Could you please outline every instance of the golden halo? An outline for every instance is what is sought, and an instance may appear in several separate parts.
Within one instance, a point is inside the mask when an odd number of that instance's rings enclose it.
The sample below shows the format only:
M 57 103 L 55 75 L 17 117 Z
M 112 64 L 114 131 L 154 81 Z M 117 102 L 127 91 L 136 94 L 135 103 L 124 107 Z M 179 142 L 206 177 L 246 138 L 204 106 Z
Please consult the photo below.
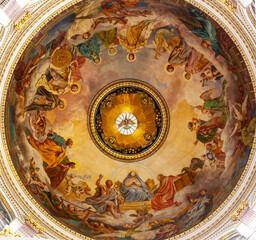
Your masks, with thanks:
M 73 145 L 69 148 L 73 148 L 75 145 L 75 143 L 74 138 L 69 136 L 70 137 L 68 137 L 64 140 L 67 141 L 69 139 L 71 139 L 73 141 Z
M 136 61 L 137 56 L 135 55 L 137 54 L 133 53 L 134 55 L 134 59 L 132 60 L 129 59 L 129 54 L 131 53 L 128 53 L 126 57 L 129 62 L 133 62 Z
M 67 102 L 65 98 L 60 98 L 61 102 L 62 100 L 64 104 L 64 107 L 62 108 L 58 107 L 60 106 L 56 107 L 59 109 L 57 110 L 63 111 L 67 106 Z
M 131 172 L 132 171 L 136 172 L 139 176 L 140 175 L 144 172 L 148 172 L 147 173 L 149 176 L 151 178 L 155 180 L 156 180 L 156 175 L 152 169 L 151 169 L 147 166 L 140 163 L 131 164 L 129 163 L 120 167 L 115 171 L 113 172 L 111 177 L 115 180 L 114 181 L 120 180 L 120 175 L 122 175 L 124 174 L 125 176 Z
M 189 75 L 191 75 L 190 79 L 188 79 L 184 76 L 188 73 L 186 72 L 184 72 L 183 75 L 183 79 L 185 82 L 189 82 L 193 79 L 193 75 L 191 74 Z
M 168 72 L 167 70 L 167 66 L 171 64 L 168 63 L 164 66 L 164 70 L 167 74 L 172 75 L 174 72 L 175 74 L 175 67 L 173 65 L 174 71 L 172 72 Z
M 81 90 L 81 84 L 77 82 L 72 84 L 71 83 L 70 89 L 70 93 L 74 94 L 78 94 Z M 78 87 L 78 90 L 74 92 L 71 90 L 71 88 L 74 84 L 75 85 Z
M 60 49 L 56 51 L 55 51 L 51 57 L 51 61 L 54 66 L 58 68 L 62 68 L 66 67 L 71 63 L 72 57 L 71 53 L 68 50 L 64 49 Z
M 117 54 L 117 49 L 113 47 L 110 47 L 108 50 L 108 54 L 111 56 L 113 56 Z M 114 49 L 114 52 L 112 53 L 111 54 L 110 49 Z
M 75 166 L 75 168 L 72 168 L 72 170 L 78 170 L 80 166 L 80 163 L 77 160 L 70 160 L 70 162 L 72 162 L 75 163 L 76 166 Z M 71 170 L 71 169 L 70 170 Z
M 97 64 L 95 61 L 93 61 L 95 65 L 99 65 L 102 61 L 101 57 L 100 56 L 99 61 Z

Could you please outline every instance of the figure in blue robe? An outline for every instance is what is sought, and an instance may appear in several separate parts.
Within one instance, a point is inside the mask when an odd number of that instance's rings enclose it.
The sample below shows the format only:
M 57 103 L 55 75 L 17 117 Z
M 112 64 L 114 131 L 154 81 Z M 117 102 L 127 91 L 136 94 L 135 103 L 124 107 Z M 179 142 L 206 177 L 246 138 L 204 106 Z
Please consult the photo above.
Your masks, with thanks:
M 201 11 L 194 7 L 192 7 L 188 9 L 191 16 L 197 20 L 199 21 L 202 26 L 202 29 L 196 28 L 192 29 L 191 32 L 202 38 L 204 40 L 208 42 L 210 42 L 212 48 L 215 52 L 215 56 L 217 57 L 220 53 L 220 48 L 218 42 L 217 33 L 215 28 L 211 22 L 204 17 Z
M 192 227 L 192 226 L 200 220 L 203 220 L 208 214 L 211 211 L 213 203 L 212 200 L 212 195 L 208 194 L 207 194 L 205 189 L 201 190 L 200 193 L 199 198 L 195 199 L 190 198 L 190 203 L 191 201 L 195 203 L 193 207 L 185 214 L 184 219 L 185 227 L 188 228 Z
M 77 47 L 79 51 L 84 57 L 89 59 L 95 62 L 95 63 L 99 63 L 100 61 L 100 48 L 101 44 L 98 43 L 96 35 L 93 35 L 91 38 L 84 43 L 77 45 Z
M 125 200 L 125 202 L 140 202 L 150 200 L 153 196 L 150 190 L 147 186 L 142 180 L 136 173 L 136 172 L 133 171 L 128 174 L 128 175 L 123 181 L 122 185 L 120 187 L 120 191 L 122 194 Z

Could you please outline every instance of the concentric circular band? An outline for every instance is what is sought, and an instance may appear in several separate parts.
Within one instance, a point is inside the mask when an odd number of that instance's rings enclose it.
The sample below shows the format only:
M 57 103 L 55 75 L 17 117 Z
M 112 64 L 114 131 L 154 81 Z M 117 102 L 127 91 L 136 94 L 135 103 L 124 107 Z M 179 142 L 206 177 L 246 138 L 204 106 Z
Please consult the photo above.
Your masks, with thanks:
M 163 144 L 168 134 L 170 121 L 168 106 L 159 92 L 152 86 L 140 80 L 128 79 L 123 79 L 111 83 L 98 92 L 91 103 L 88 114 L 88 129 L 92 140 L 101 151 L 109 157 L 122 162 L 135 162 L 147 158 L 156 152 Z M 119 133 L 116 127 L 116 118 L 112 112 L 116 113 L 118 117 L 122 111 L 120 108 L 127 108 L 128 103 L 123 99 L 132 99 L 131 108 L 136 108 L 137 115 L 132 113 L 138 120 L 138 130 L 131 134 L 125 135 Z M 129 142 L 133 134 L 140 132 L 141 130 L 142 145 L 138 147 L 138 143 L 133 143 L 136 148 L 130 146 Z M 126 145 L 130 147 L 125 148 L 123 143 L 118 145 L 118 134 L 122 135 L 122 140 L 129 143 Z M 152 120 L 148 119 L 147 114 L 151 116 Z

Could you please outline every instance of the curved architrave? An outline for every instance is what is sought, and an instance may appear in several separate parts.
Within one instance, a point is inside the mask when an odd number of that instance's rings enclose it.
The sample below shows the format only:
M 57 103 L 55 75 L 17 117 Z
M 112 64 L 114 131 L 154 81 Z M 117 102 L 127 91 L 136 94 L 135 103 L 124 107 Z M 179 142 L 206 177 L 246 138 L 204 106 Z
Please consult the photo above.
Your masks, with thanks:
M 214 239 L 216 233 L 212 234 L 213 229 L 208 227 L 213 223 L 225 222 L 229 214 L 233 212 L 236 206 L 237 205 L 231 206 L 232 202 L 240 202 L 242 198 L 247 198 L 249 194 L 248 193 L 255 181 L 248 184 L 251 179 L 256 179 L 252 170 L 256 160 L 253 156 L 255 151 L 255 142 L 254 144 L 252 153 L 242 176 L 236 187 L 225 202 L 206 220 L 190 230 L 174 238 L 179 238 L 184 239 L 188 238 L 193 239 L 197 233 L 197 238 L 208 236 L 208 239 Z M 194 5 L 198 7 L 209 15 L 219 23 L 229 34 L 238 47 L 244 59 L 253 82 L 254 89 L 255 87 L 255 81 L 256 71 L 254 63 L 255 61 L 255 57 L 252 52 L 256 52 L 252 41 L 245 32 L 241 37 L 237 34 L 242 32 L 239 27 L 241 24 L 237 23 L 234 16 L 233 16 L 225 9 L 221 8 L 220 4 L 215 3 L 217 6 L 211 6 L 207 1 L 189 1 Z M 27 24 L 27 31 L 23 37 L 23 41 L 18 44 L 19 48 L 11 52 L 14 54 L 4 55 L 5 65 L 1 74 L 1 79 L 3 79 L 1 86 L 1 90 L 4 96 L 5 97 L 8 84 L 11 78 L 15 66 L 18 60 L 25 48 L 36 32 L 40 30 L 47 22 L 41 23 L 48 17 L 52 18 L 66 9 L 79 1 L 72 1 L 63 3 L 61 7 L 57 8 L 56 11 L 49 11 L 45 18 L 41 17 L 41 21 L 33 26 L 29 26 L 31 22 Z M 11 192 L 15 193 L 19 192 L 18 200 L 20 200 L 24 208 L 29 211 L 38 216 L 37 219 L 41 222 L 48 219 L 43 216 L 43 213 L 38 205 L 31 197 L 27 197 L 25 193 L 29 195 L 19 181 L 6 150 L 6 143 L 1 135 L 1 151 L 3 155 L 5 165 L 2 164 L 5 180 L 10 187 Z M 57 237 L 60 233 L 64 233 L 69 237 L 76 239 L 78 237 L 85 237 L 83 236 L 75 236 L 75 233 L 63 226 L 58 226 L 56 220 L 50 218 L 57 230 L 53 228 L 48 228 L 48 230 L 53 231 L 53 235 Z M 14 40 L 13 40 L 6 49 L 6 52 L 15 45 Z M 230 23 L 225 19 L 220 16 L 220 12 L 225 13 L 225 17 L 229 18 Z M 24 204 L 27 201 L 31 203 L 35 206 L 29 208 Z M 17 33 L 12 37 L 21 37 L 24 31 Z M 3 116 L 4 107 L 2 103 L 1 116 Z M 3 118 L 1 118 L 2 128 L 3 126 Z M 0 100 L 4 103 L 4 97 Z M 12 181 L 15 186 L 11 186 Z M 225 231 L 225 227 L 220 230 Z M 36 19 L 32 18 L 31 21 Z M 230 204 L 226 203 L 227 200 Z M 45 14 L 42 11 L 41 14 Z

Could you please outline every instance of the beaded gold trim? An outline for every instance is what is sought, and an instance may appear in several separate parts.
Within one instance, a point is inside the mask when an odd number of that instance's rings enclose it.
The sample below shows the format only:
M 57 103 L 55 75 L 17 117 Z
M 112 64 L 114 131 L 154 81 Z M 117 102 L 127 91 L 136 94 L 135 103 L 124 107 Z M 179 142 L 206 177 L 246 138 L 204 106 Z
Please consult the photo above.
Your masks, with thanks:
M 215 21 L 219 23 L 232 39 L 238 48 L 244 59 L 251 78 L 255 90 L 255 76 L 252 69 L 253 63 L 248 58 L 244 49 L 250 51 L 252 61 L 256 64 L 255 56 L 256 50 L 255 45 L 252 41 L 248 33 L 242 28 L 242 24 L 238 23 L 231 13 L 215 1 L 191 1 L 187 1 L 196 6 L 212 17 Z M 50 221 L 60 227 L 65 231 L 73 234 L 78 237 L 83 238 L 90 239 L 75 232 L 61 224 L 44 211 L 40 205 L 36 202 L 26 190 L 20 180 L 12 164 L 7 148 L 4 131 L 2 131 L 3 143 L 12 175 L 11 176 L 5 165 L 2 161 L 0 163 L 3 173 L 5 181 L 8 185 L 10 194 L 14 195 L 21 206 L 29 212 L 35 214 L 37 219 L 45 225 L 39 214 L 40 211 L 47 216 Z M 18 60 L 24 51 L 26 47 L 35 34 L 45 25 L 56 16 L 69 7 L 81 1 L 72 1 L 72 2 L 54 12 L 47 20 L 34 30 L 32 34 L 27 39 L 15 57 L 16 57 L 11 66 L 9 68 L 9 64 L 13 51 L 14 53 L 16 43 L 32 28 L 34 24 L 32 24 L 27 28 L 22 28 L 20 33 L 13 36 L 12 41 L 5 43 L 6 47 L 5 53 L 2 59 L 3 66 L 0 70 L 0 79 L 5 80 L 5 87 L 3 93 L 1 113 L 1 122 L 2 130 L 4 129 L 4 124 L 3 120 L 4 114 L 4 102 L 11 77 Z M 172 239 L 176 239 L 183 237 L 187 234 L 197 230 L 211 219 L 216 216 L 231 199 L 239 188 L 248 173 L 250 176 L 250 184 L 246 185 L 237 198 L 236 201 L 248 195 L 250 189 L 256 181 L 256 175 L 255 171 L 249 172 L 249 167 L 252 162 L 252 158 L 255 152 L 255 140 L 254 142 L 251 154 L 246 167 L 239 181 L 233 191 L 224 202 L 213 214 L 198 225 L 179 235 Z M 229 206 L 227 210 L 215 220 L 215 226 L 221 222 L 225 222 L 235 206 Z M 71 238 L 63 235 L 63 231 L 58 230 L 49 224 L 45 226 L 52 231 L 48 234 L 53 234 L 56 238 L 67 239 Z M 205 239 L 206 234 L 209 234 L 216 230 L 213 226 L 197 233 L 196 237 L 192 237 L 189 239 Z M 13 177 L 14 177 L 19 186 L 38 210 L 37 211 L 28 204 L 13 182 Z M 34 23 L 44 15 L 48 10 L 46 7 L 43 11 L 41 9 L 33 15 L 32 19 Z M 239 34 L 244 43 L 243 44 L 237 40 L 233 32 L 228 28 L 224 22 L 224 19 Z M 48 3 L 48 7 L 56 5 L 63 1 L 53 3 Z M 217 16 L 216 12 L 223 16 L 223 23 Z M 218 231 L 225 231 L 228 227 L 224 226 Z M 212 237 L 208 237 L 208 239 L 216 239 L 213 235 Z M 205 4 L 209 5 L 207 8 L 201 4 Z M 211 7 L 211 11 L 207 10 Z

